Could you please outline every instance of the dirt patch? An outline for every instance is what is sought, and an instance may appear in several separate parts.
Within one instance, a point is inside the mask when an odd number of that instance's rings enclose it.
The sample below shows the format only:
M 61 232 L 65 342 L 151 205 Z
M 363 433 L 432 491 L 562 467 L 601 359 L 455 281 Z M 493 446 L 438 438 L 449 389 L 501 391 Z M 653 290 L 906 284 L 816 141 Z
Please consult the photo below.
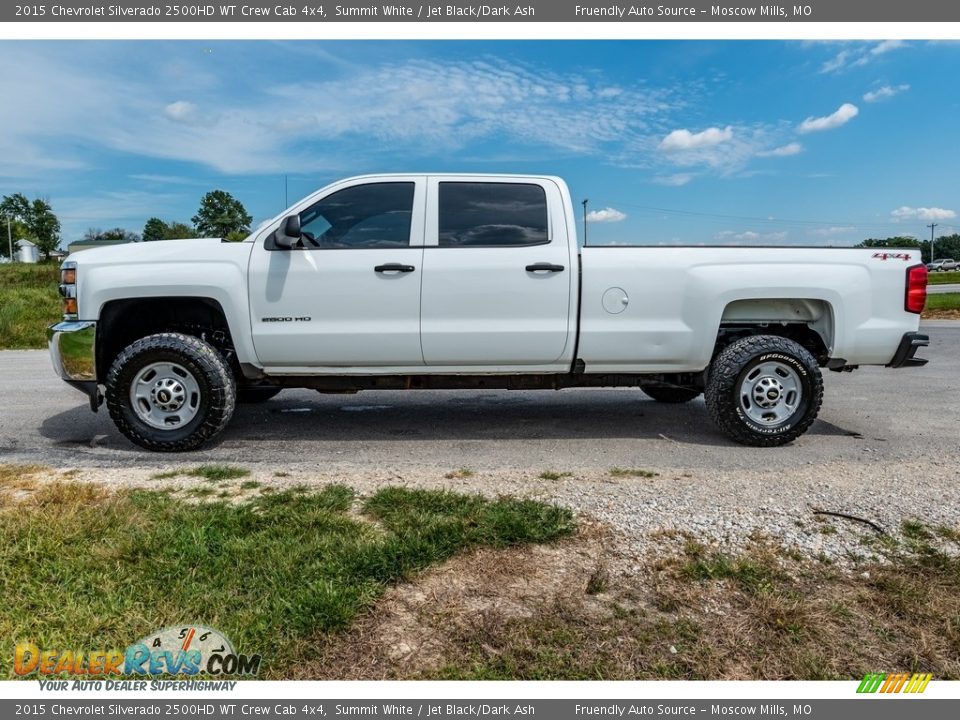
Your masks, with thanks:
M 856 679 L 868 672 L 929 672 L 942 679 L 960 678 L 960 563 L 924 544 L 895 548 L 885 564 L 867 564 L 851 570 L 805 557 L 758 537 L 742 555 L 726 555 L 682 533 L 662 535 L 663 553 L 640 568 L 627 569 L 616 537 L 595 524 L 572 538 L 549 546 L 479 552 L 454 560 L 388 592 L 381 603 L 348 632 L 311 639 L 320 657 L 294 670 L 296 679 Z
M 608 529 L 582 520 L 576 536 L 552 544 L 503 549 L 482 549 L 457 558 L 422 574 L 414 581 L 389 589 L 374 611 L 361 618 L 349 632 L 313 638 L 312 642 L 324 648 L 319 661 L 296 668 L 293 679 L 383 679 L 412 677 L 440 670 L 451 661 L 451 649 L 455 653 L 465 638 L 474 638 L 484 647 L 486 637 L 494 643 L 509 623 L 532 621 L 545 606 L 578 598 L 584 611 L 595 605 L 599 612 L 613 551 L 613 539 Z
M 940 319 L 955 320 L 960 319 L 960 310 L 954 309 L 938 309 L 936 310 L 924 310 L 921 316 L 924 319 Z

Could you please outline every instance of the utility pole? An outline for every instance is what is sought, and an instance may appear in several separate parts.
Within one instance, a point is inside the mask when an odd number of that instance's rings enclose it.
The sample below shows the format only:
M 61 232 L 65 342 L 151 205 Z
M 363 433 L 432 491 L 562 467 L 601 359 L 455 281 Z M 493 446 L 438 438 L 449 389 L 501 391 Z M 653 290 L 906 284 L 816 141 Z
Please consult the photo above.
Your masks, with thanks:
M 583 234 L 583 246 L 586 247 L 587 243 L 587 206 L 590 199 L 585 199 L 582 201 L 583 209 L 583 223 L 584 227 Z
M 931 230 L 930 253 L 930 261 L 931 263 L 935 260 L 934 251 L 934 231 L 937 226 L 937 223 L 932 223 L 927 226 Z
M 7 219 L 8 240 L 9 256 L 10 262 L 13 263 L 14 261 L 12 246 L 12 240 L 11 219 L 8 214 Z

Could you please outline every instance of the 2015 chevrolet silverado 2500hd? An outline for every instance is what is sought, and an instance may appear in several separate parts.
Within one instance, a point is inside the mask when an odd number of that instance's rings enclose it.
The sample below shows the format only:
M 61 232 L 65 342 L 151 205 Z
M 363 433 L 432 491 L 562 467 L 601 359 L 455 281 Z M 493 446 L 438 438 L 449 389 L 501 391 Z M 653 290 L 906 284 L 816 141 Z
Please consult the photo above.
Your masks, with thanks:
M 194 449 L 224 430 L 237 401 L 266 399 L 285 387 L 305 387 L 327 392 L 354 392 L 361 389 L 638 387 L 658 402 L 683 403 L 703 393 L 709 413 L 720 429 L 736 442 L 759 446 L 782 445 L 802 435 L 816 418 L 823 395 L 821 369 L 848 370 L 860 365 L 913 366 L 927 362 L 913 356 L 929 339 L 917 332 L 926 294 L 926 272 L 917 250 L 726 247 L 578 247 L 575 217 L 567 185 L 556 176 L 380 175 L 346 179 L 317 191 L 236 244 L 210 240 L 152 242 L 89 250 L 70 257 L 61 268 L 66 317 L 49 331 L 52 359 L 64 380 L 87 393 L 95 411 L 105 396 L 111 419 L 131 441 L 150 450 L 173 451 Z

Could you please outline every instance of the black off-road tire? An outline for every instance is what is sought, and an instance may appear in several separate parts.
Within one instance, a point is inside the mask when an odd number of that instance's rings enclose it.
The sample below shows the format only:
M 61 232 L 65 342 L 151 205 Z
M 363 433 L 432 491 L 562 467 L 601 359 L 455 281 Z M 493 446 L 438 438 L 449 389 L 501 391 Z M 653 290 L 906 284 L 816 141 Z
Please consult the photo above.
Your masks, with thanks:
M 237 386 L 237 404 L 254 404 L 266 402 L 280 393 L 283 388 L 269 385 Z
M 649 386 L 641 386 L 641 390 L 647 395 L 657 402 L 669 404 L 680 404 L 688 402 L 698 397 L 703 392 L 697 388 L 681 387 Z
M 772 447 L 784 445 L 801 436 L 815 420 L 822 404 L 823 382 L 819 366 L 811 353 L 793 340 L 773 335 L 759 335 L 742 338 L 734 342 L 719 353 L 711 364 L 704 394 L 708 412 L 721 431 L 737 443 L 758 447 Z M 802 390 L 801 399 L 793 413 L 777 425 L 764 426 L 751 419 L 743 407 L 740 392 L 744 381 L 755 367 L 766 362 L 780 363 L 789 367 L 797 374 Z
M 160 333 L 137 340 L 122 351 L 112 363 L 106 379 L 106 403 L 111 417 L 120 432 L 135 444 L 152 451 L 175 452 L 194 450 L 220 433 L 228 423 L 234 411 L 236 400 L 235 380 L 229 367 L 222 356 L 213 346 L 194 336 L 175 333 Z M 153 427 L 140 418 L 132 406 L 130 395 L 131 384 L 142 369 L 155 362 L 174 362 L 188 370 L 198 383 L 200 399 L 196 415 L 186 425 L 170 430 Z

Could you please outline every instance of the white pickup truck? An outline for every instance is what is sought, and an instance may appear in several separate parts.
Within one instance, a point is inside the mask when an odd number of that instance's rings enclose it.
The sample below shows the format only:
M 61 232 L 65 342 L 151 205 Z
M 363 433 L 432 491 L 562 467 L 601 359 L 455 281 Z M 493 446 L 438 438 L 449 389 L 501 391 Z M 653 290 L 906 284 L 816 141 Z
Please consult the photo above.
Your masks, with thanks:
M 758 446 L 783 445 L 805 433 L 819 412 L 823 390 L 820 368 L 849 371 L 860 365 L 917 366 L 927 362 L 913 356 L 929 339 L 917 331 L 926 296 L 927 271 L 917 250 L 729 247 L 578 247 L 575 215 L 566 184 L 548 175 L 369 175 L 339 181 L 303 199 L 238 243 L 205 240 L 150 242 L 88 250 L 71 256 L 61 267 L 65 320 L 49 329 L 54 367 L 67 382 L 87 393 L 94 411 L 104 400 L 118 429 L 133 442 L 152 451 L 194 450 L 224 430 L 237 402 L 266 400 L 287 386 L 348 393 L 366 389 L 470 388 L 553 389 L 592 386 L 638 387 L 657 402 L 682 403 L 704 394 L 709 413 L 721 430 L 736 442 Z

